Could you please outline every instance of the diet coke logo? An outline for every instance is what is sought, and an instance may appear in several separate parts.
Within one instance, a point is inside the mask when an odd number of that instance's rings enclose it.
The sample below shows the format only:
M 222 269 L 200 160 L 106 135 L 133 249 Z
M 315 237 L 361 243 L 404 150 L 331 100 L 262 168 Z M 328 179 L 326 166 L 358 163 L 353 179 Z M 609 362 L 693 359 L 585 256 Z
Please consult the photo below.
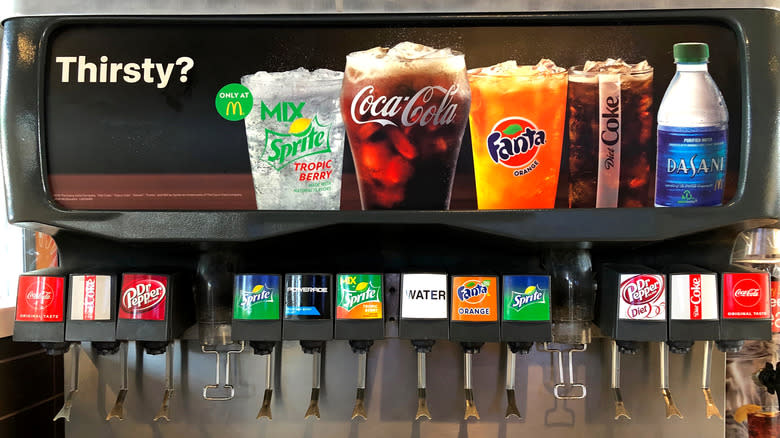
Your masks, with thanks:
M 736 284 L 733 291 L 734 299 L 738 304 L 744 307 L 752 307 L 758 304 L 761 298 L 760 285 L 755 280 L 748 278 L 738 281 Z
M 33 289 L 28 291 L 25 296 L 26 301 L 28 305 L 32 308 L 37 310 L 41 310 L 47 308 L 52 305 L 53 301 L 54 294 L 52 290 L 46 285 L 44 289 Z
M 370 85 L 360 89 L 351 102 L 350 115 L 355 124 L 377 123 L 383 126 L 398 126 L 395 122 L 389 119 L 401 113 L 401 122 L 406 128 L 415 125 L 425 126 L 429 124 L 435 126 L 450 125 L 455 118 L 458 105 L 452 102 L 459 89 L 458 85 L 454 84 L 447 89 L 441 86 L 424 86 L 411 97 L 407 96 L 374 96 L 374 86 Z M 428 103 L 438 94 L 444 95 L 438 105 Z M 371 117 L 367 120 L 360 120 L 367 116 Z
M 628 304 L 633 305 L 640 305 L 654 302 L 663 295 L 664 289 L 663 283 L 659 277 L 654 275 L 637 275 L 621 283 L 620 292 L 622 300 Z
M 162 282 L 152 279 L 142 279 L 130 284 L 122 293 L 121 302 L 122 311 L 133 314 L 146 312 L 154 308 L 165 299 L 166 291 L 166 287 Z

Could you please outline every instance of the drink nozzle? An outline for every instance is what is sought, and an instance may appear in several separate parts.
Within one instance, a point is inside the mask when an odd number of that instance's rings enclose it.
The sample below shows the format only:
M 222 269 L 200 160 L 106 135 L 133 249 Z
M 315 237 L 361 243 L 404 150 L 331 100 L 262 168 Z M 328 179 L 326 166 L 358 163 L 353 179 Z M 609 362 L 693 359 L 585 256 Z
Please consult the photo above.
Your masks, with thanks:
M 526 347 L 520 343 L 511 342 L 507 344 L 506 371 L 506 382 L 507 408 L 505 414 L 505 419 L 510 419 L 513 415 L 518 419 L 522 419 L 516 404 L 515 393 L 514 389 L 516 380 L 516 355 L 518 351 L 524 354 L 529 352 L 532 342 Z
M 659 342 L 660 364 L 660 372 L 661 388 L 666 407 L 666 419 L 676 416 L 681 419 L 684 417 L 676 406 L 669 388 L 669 375 L 668 371 L 669 367 L 669 348 L 666 342 Z
M 611 344 L 611 385 L 615 398 L 615 414 L 614 419 L 616 420 L 622 417 L 630 420 L 631 418 L 623 402 L 620 384 L 620 375 L 621 371 L 620 366 L 620 352 L 616 341 L 612 339 Z
M 63 418 L 69 422 L 72 405 L 72 401 L 78 389 L 79 358 L 80 352 L 80 346 L 78 343 L 74 343 L 71 349 L 72 365 L 70 377 L 69 388 L 70 388 L 67 394 L 62 408 L 53 419 L 53 421 Z
M 262 349 L 262 351 L 268 351 L 263 354 L 266 356 L 266 363 L 265 386 L 263 401 L 260 409 L 257 415 L 256 419 L 267 418 L 268 420 L 272 420 L 271 403 L 273 391 L 274 371 L 274 358 L 275 352 L 273 348 L 273 343 L 267 342 L 266 344 L 270 344 L 270 349 Z M 255 352 L 258 352 L 258 348 L 253 344 L 255 348 Z

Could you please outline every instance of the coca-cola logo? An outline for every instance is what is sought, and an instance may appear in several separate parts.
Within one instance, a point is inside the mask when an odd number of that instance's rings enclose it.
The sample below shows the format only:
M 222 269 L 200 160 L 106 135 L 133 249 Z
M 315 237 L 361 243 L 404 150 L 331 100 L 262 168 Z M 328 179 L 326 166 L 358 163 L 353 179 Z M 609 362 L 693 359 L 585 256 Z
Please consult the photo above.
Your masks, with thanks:
M 735 285 L 733 291 L 734 300 L 740 305 L 744 307 L 752 307 L 758 304 L 761 298 L 760 285 L 755 280 L 748 278 L 738 281 Z
M 122 310 L 128 313 L 142 313 L 150 310 L 154 308 L 164 300 L 166 293 L 166 289 L 165 284 L 157 280 L 151 279 L 143 279 L 132 283 L 122 292 L 121 303 Z
M 645 274 L 634 276 L 621 283 L 620 290 L 622 300 L 630 305 L 636 306 L 654 302 L 662 296 L 664 292 L 664 286 L 662 281 L 659 276 Z
M 495 124 L 487 138 L 486 145 L 490 156 L 493 162 L 511 168 L 524 168 L 538 165 L 535 159 L 541 147 L 546 144 L 546 132 L 538 128 L 532 121 L 519 117 L 508 117 Z
M 374 96 L 375 87 L 371 85 L 365 86 L 357 92 L 352 101 L 350 111 L 352 121 L 357 124 L 377 123 L 383 126 L 399 126 L 391 118 L 401 113 L 400 121 L 403 126 L 408 127 L 415 125 L 425 126 L 429 124 L 436 126 L 449 125 L 455 120 L 458 104 L 452 102 L 460 87 L 456 83 L 447 88 L 440 86 L 426 86 L 421 88 L 412 96 Z M 438 93 L 443 96 L 438 104 L 430 103 Z
M 26 293 L 25 298 L 28 305 L 35 310 L 41 310 L 50 307 L 54 300 L 54 294 L 48 285 L 45 285 L 44 289 L 31 289 Z

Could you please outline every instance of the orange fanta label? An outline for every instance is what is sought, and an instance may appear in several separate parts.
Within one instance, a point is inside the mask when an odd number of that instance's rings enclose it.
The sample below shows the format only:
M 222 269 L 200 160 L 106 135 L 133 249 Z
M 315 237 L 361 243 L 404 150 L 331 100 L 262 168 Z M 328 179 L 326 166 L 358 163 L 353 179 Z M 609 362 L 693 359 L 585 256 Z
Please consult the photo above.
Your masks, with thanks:
M 497 292 L 498 278 L 494 276 L 452 276 L 452 306 L 451 319 L 454 321 L 498 321 L 498 294 Z
M 336 319 L 379 319 L 383 318 L 382 307 L 382 275 L 376 274 L 338 274 L 337 300 Z
M 475 173 L 478 209 L 525 209 L 554 208 L 561 160 L 565 117 L 568 75 L 566 70 L 555 66 L 552 61 L 542 60 L 537 66 L 517 66 L 513 60 L 490 67 L 469 70 L 469 82 L 472 94 L 470 114 L 470 124 Z

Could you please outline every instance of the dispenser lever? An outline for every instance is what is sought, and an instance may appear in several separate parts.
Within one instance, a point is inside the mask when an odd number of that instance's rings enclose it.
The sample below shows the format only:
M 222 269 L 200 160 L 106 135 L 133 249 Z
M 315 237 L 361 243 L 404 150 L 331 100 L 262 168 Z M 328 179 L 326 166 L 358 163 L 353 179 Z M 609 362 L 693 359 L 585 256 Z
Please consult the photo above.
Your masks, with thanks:
M 631 418 L 623 402 L 620 384 L 620 375 L 621 371 L 620 366 L 620 353 L 616 341 L 612 339 L 611 344 L 611 385 L 615 398 L 615 414 L 614 419 L 616 420 L 622 417 L 630 420 Z
M 265 388 L 262 405 L 257 415 L 256 419 L 265 418 L 272 419 L 271 408 L 271 403 L 273 390 L 274 370 L 273 368 L 274 362 L 275 349 L 272 349 L 271 352 L 266 355 L 266 365 Z
M 702 389 L 705 399 L 705 405 L 706 407 L 705 414 L 708 420 L 713 416 L 717 416 L 719 419 L 723 419 L 714 401 L 710 388 L 710 381 L 712 357 L 714 341 L 706 341 L 704 353 L 702 375 Z
M 127 394 L 128 388 L 128 341 L 122 341 L 120 349 L 120 360 L 122 379 L 120 389 L 117 396 L 116 402 L 106 418 L 106 422 L 113 418 L 118 418 L 120 421 L 124 419 L 124 410 L 123 406 Z
M 71 349 L 72 362 L 72 366 L 70 378 L 69 392 L 66 396 L 63 406 L 53 419 L 55 421 L 62 418 L 69 422 L 72 405 L 72 400 L 78 390 L 79 361 L 80 351 L 80 347 L 78 343 L 74 343 Z
M 522 419 L 516 404 L 515 393 L 514 389 L 516 378 L 516 352 L 515 354 L 507 344 L 506 352 L 507 350 L 506 367 L 506 382 L 507 404 L 507 408 L 505 414 L 505 419 L 508 419 L 513 416 L 517 417 L 517 419 Z
M 237 344 L 229 344 L 232 345 L 238 345 L 240 349 L 229 349 L 226 351 L 225 368 L 225 384 L 220 387 L 220 351 L 216 349 L 207 349 L 207 346 L 202 345 L 202 353 L 208 353 L 215 354 L 216 358 L 216 380 L 215 384 L 205 385 L 203 389 L 203 399 L 211 401 L 224 401 L 231 400 L 235 395 L 235 388 L 230 382 L 230 370 L 231 354 L 239 354 L 244 351 L 245 344 L 243 340 Z M 228 393 L 225 395 L 221 396 L 209 395 L 214 392 L 209 390 L 219 389 L 221 388 Z
M 676 416 L 682 419 L 684 417 L 676 406 L 669 388 L 669 378 L 668 374 L 669 364 L 669 349 L 666 342 L 659 342 L 660 364 L 660 372 L 661 388 L 666 407 L 666 419 Z
M 319 349 L 317 349 L 312 352 L 312 387 L 310 401 L 309 405 L 305 414 L 305 419 L 312 416 L 320 420 L 320 414 L 318 404 L 319 400 L 321 369 L 321 353 Z
M 173 396 L 174 391 L 173 366 L 174 345 L 172 343 L 166 346 L 165 357 L 165 386 L 163 400 L 160 408 L 157 414 L 153 419 L 154 422 L 162 419 L 170 422 L 169 409 L 170 400 Z

